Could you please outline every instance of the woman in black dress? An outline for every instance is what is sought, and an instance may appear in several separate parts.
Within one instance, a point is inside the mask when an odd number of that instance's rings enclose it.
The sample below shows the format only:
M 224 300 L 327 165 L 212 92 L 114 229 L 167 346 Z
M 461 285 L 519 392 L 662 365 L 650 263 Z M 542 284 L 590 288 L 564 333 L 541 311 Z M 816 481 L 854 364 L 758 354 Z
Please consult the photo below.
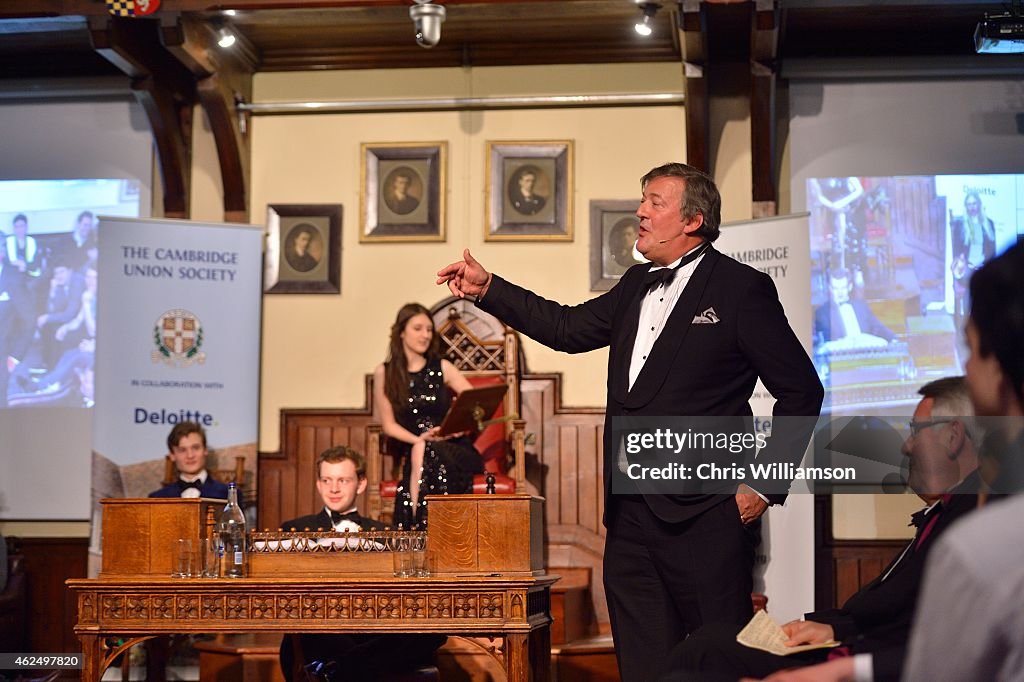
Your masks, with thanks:
M 439 427 L 449 407 L 452 394 L 457 395 L 472 385 L 453 364 L 440 356 L 439 345 L 428 309 L 421 305 L 410 302 L 401 308 L 391 329 L 388 359 L 375 369 L 374 382 L 375 401 L 380 407 L 384 434 L 399 442 L 403 459 L 403 477 L 397 488 L 393 524 L 406 529 L 425 528 L 427 512 L 424 496 L 437 494 L 458 494 L 472 492 L 472 476 L 483 471 L 482 461 L 469 437 L 443 438 L 438 435 Z

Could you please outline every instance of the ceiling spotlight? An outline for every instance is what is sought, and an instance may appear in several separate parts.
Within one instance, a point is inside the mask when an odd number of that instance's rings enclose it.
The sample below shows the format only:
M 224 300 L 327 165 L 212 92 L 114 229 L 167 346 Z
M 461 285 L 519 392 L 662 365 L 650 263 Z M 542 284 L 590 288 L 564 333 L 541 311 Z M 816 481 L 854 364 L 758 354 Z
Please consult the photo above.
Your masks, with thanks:
M 414 24 L 416 42 L 422 47 L 431 48 L 439 43 L 441 35 L 441 26 L 446 17 L 446 9 L 441 5 L 433 4 L 428 0 L 415 0 L 416 4 L 410 7 L 409 14 Z
M 642 36 L 650 36 L 653 31 L 653 20 L 659 8 L 658 3 L 648 2 L 637 2 L 638 5 L 642 12 L 642 20 L 634 25 L 635 31 Z
M 236 35 L 227 27 L 221 27 L 217 32 L 218 45 L 222 48 L 230 48 L 236 43 Z

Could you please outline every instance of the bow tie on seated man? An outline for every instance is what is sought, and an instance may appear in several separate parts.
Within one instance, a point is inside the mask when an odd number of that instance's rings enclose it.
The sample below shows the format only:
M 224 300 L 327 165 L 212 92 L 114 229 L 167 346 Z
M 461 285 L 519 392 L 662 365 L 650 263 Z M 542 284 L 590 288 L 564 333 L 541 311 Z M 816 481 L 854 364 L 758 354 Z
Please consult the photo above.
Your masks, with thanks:
M 405 674 L 432 663 L 434 652 L 447 640 L 444 635 L 378 633 L 287 634 L 283 639 L 280 650 L 280 663 L 284 679 L 291 682 L 297 666 L 305 679 L 326 680 L 375 680 L 401 673 Z M 384 530 L 384 523 L 361 516 L 357 510 L 357 500 L 367 487 L 365 461 L 362 455 L 348 447 L 338 446 L 322 452 L 316 462 L 316 488 L 324 505 L 319 513 L 284 522 L 281 527 L 286 531 L 357 531 Z M 296 647 L 292 641 L 297 636 L 302 659 L 296 667 Z
M 228 486 L 216 479 L 205 469 L 208 453 L 205 429 L 196 422 L 185 421 L 175 424 L 167 438 L 168 458 L 174 463 L 179 479 L 160 489 L 150 493 L 149 497 L 164 498 L 199 498 L 227 499 Z M 239 504 L 243 503 L 239 495 Z
M 357 532 L 362 529 L 361 524 L 364 520 L 357 509 L 353 508 L 347 512 L 343 513 L 332 510 L 328 507 L 325 507 L 325 511 L 329 512 L 331 520 L 335 530 L 340 532 L 347 530 Z
M 179 478 L 177 484 L 181 492 L 181 497 L 186 498 L 193 498 L 200 497 L 202 487 L 205 482 L 205 475 L 190 480 L 183 478 Z M 202 474 L 207 474 L 204 470 Z

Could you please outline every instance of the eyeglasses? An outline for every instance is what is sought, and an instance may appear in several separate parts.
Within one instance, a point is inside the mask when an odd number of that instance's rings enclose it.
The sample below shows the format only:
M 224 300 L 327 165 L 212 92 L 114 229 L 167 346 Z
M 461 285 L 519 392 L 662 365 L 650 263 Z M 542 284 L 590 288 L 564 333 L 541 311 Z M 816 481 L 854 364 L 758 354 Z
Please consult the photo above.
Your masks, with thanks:
M 913 421 L 907 422 L 910 428 L 911 436 L 915 437 L 923 430 L 929 427 L 940 424 L 953 422 L 957 420 L 947 418 L 942 418 L 938 419 L 932 419 L 917 421 Z

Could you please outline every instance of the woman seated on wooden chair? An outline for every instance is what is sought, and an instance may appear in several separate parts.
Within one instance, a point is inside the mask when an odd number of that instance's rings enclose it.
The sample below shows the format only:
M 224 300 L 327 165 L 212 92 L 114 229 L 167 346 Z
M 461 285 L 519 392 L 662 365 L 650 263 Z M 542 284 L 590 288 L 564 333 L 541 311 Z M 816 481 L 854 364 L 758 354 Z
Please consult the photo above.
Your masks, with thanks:
M 441 357 L 429 310 L 420 304 L 408 303 L 401 308 L 391 329 L 388 359 L 374 371 L 374 400 L 381 408 L 382 427 L 384 434 L 401 443 L 398 455 L 404 458 L 402 479 L 397 487 L 393 523 L 406 529 L 425 528 L 427 512 L 424 500 L 425 495 L 470 493 L 474 475 L 483 471 L 483 462 L 467 436 L 443 438 L 437 433 L 451 402 L 449 390 L 456 395 L 471 387 L 470 383 L 452 363 Z

